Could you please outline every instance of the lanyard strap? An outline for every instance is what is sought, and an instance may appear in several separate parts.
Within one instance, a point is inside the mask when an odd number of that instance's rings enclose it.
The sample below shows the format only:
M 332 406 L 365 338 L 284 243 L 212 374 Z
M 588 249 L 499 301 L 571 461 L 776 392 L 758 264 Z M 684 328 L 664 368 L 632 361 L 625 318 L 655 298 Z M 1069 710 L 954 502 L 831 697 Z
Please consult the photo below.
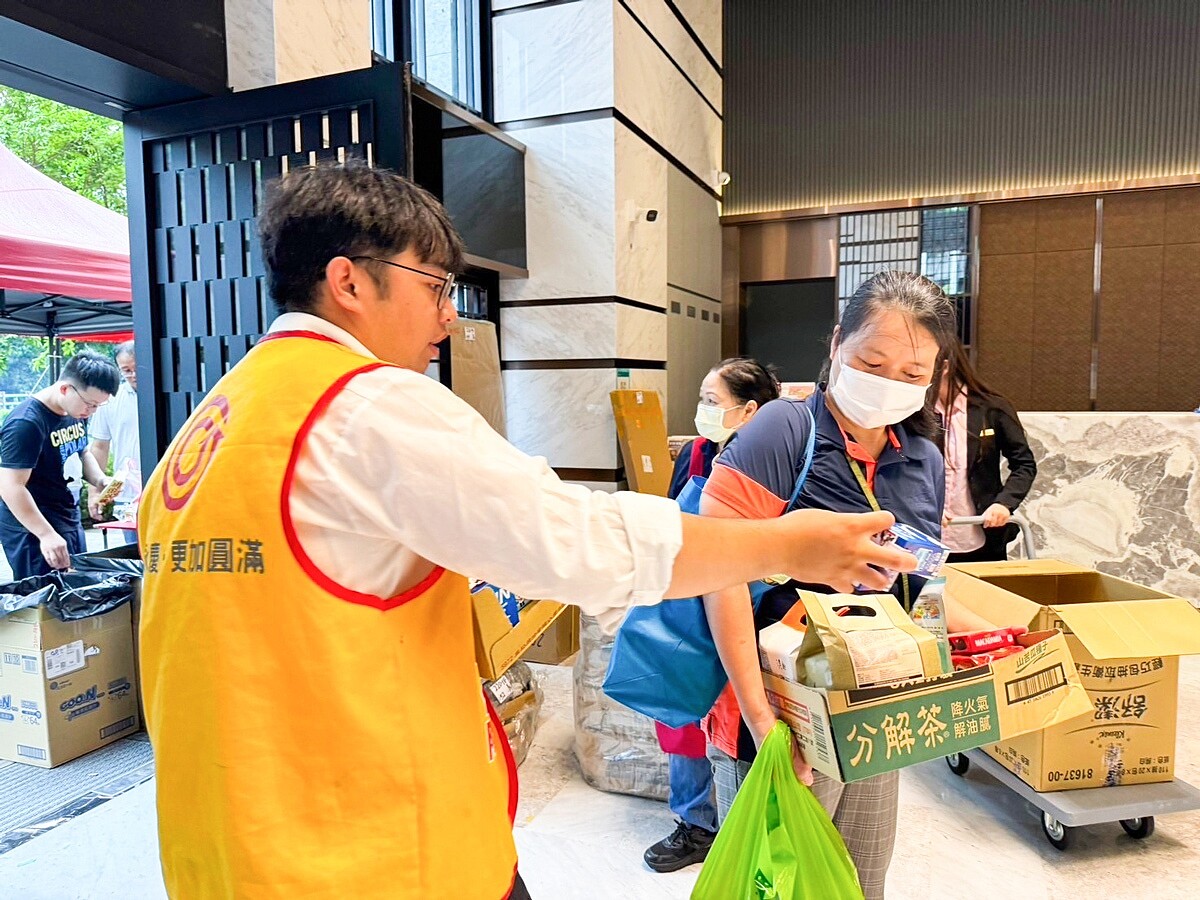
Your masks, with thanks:
M 869 504 L 874 511 L 879 512 L 881 508 L 870 486 L 860 463 L 847 454 L 846 458 Z M 911 612 L 911 599 L 909 579 L 907 574 L 901 575 L 904 607 L 907 612 Z

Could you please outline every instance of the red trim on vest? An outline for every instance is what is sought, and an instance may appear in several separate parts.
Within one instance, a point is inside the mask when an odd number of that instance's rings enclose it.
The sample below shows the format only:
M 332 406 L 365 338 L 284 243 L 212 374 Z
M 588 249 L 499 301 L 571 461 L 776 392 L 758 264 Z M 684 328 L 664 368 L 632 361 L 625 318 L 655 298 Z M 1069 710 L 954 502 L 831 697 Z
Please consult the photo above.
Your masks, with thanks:
M 519 787 L 516 760 L 502 723 L 485 689 L 483 695 L 491 723 L 497 734 L 497 739 L 500 743 L 505 760 L 509 781 L 508 813 L 510 820 L 510 825 L 515 825 L 515 818 L 518 802 Z M 514 871 L 514 885 L 515 883 L 515 869 Z
M 283 527 L 288 544 L 301 568 L 315 584 L 338 598 L 384 611 L 391 610 L 419 597 L 432 587 L 446 571 L 438 565 L 419 584 L 392 598 L 385 598 L 352 590 L 336 582 L 317 567 L 301 546 L 290 513 L 289 500 L 301 447 L 318 418 L 326 411 L 333 400 L 352 378 L 388 365 L 379 361 L 353 370 L 340 377 L 318 400 L 297 433 L 285 473 L 280 502 Z M 307 333 L 276 332 L 278 335 L 303 334 Z
M 258 339 L 256 346 L 263 343 L 282 338 L 304 338 L 313 339 L 336 344 L 341 343 L 331 337 L 314 332 L 305 330 L 283 330 L 285 331 L 270 332 Z

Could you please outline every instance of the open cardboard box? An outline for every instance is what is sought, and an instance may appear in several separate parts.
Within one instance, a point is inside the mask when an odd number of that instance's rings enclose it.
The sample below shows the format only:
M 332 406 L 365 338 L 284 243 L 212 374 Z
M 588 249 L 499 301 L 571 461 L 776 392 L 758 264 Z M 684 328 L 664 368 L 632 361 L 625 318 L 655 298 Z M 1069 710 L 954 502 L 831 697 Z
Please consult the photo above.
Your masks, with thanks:
M 946 568 L 947 590 L 960 603 L 996 624 L 1061 629 L 1091 704 L 1091 716 L 987 747 L 986 751 L 1038 791 L 1170 781 L 1174 776 L 1179 656 L 1200 653 L 1200 613 L 1186 600 L 1064 561 L 1043 559 L 954 565 Z
M 1057 632 L 1048 631 L 1022 636 L 1026 651 L 984 666 L 922 681 L 861 690 L 844 691 L 816 689 L 763 672 L 763 678 L 771 704 L 796 735 L 808 763 L 831 778 L 848 783 L 1072 720 L 1090 711 L 1092 707 L 1074 669 L 1064 636 Z
M 517 624 L 513 625 L 505 612 L 500 599 L 491 586 L 486 586 L 472 595 L 474 628 L 477 664 L 481 678 L 492 682 L 509 669 L 542 635 L 568 607 L 555 601 L 537 600 L 526 603 L 519 611 Z
M 522 659 L 526 661 L 551 665 L 559 665 L 574 655 L 580 649 L 580 620 L 578 607 L 569 607 L 562 611 L 542 635 L 524 652 Z

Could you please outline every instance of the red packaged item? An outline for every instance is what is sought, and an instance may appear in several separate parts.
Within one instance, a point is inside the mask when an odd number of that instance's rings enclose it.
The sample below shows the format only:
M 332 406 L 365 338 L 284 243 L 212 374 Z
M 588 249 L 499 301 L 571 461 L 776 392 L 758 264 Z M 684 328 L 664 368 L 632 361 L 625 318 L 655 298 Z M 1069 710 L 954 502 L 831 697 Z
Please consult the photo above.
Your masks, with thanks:
M 1002 647 L 1008 647 L 1016 644 L 1016 638 L 1028 632 L 1028 628 L 1018 626 L 986 631 L 965 632 L 948 634 L 947 638 L 952 652 L 967 655 L 992 651 Z
M 975 654 L 952 654 L 951 659 L 955 671 L 987 665 L 996 660 L 1021 653 L 1026 648 L 1016 644 L 1000 647 L 994 650 Z

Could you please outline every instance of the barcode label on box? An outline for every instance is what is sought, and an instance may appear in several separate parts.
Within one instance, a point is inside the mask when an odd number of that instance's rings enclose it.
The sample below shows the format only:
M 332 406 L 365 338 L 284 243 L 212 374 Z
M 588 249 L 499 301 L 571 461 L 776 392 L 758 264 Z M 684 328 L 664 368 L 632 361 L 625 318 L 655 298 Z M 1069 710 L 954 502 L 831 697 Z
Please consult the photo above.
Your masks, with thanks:
M 17 744 L 17 754 L 22 757 L 44 761 L 46 758 L 46 751 L 40 748 Z
M 135 720 L 133 715 L 101 729 L 100 734 L 101 738 L 104 739 L 133 727 Z
M 83 640 L 79 640 L 44 652 L 47 677 L 51 678 L 63 676 L 82 669 L 86 666 Z
M 1031 674 L 1027 676 L 1007 682 L 1005 686 L 1007 699 L 1010 704 L 1031 699 L 1065 686 L 1068 682 L 1063 665 L 1059 663 L 1050 667 Z

